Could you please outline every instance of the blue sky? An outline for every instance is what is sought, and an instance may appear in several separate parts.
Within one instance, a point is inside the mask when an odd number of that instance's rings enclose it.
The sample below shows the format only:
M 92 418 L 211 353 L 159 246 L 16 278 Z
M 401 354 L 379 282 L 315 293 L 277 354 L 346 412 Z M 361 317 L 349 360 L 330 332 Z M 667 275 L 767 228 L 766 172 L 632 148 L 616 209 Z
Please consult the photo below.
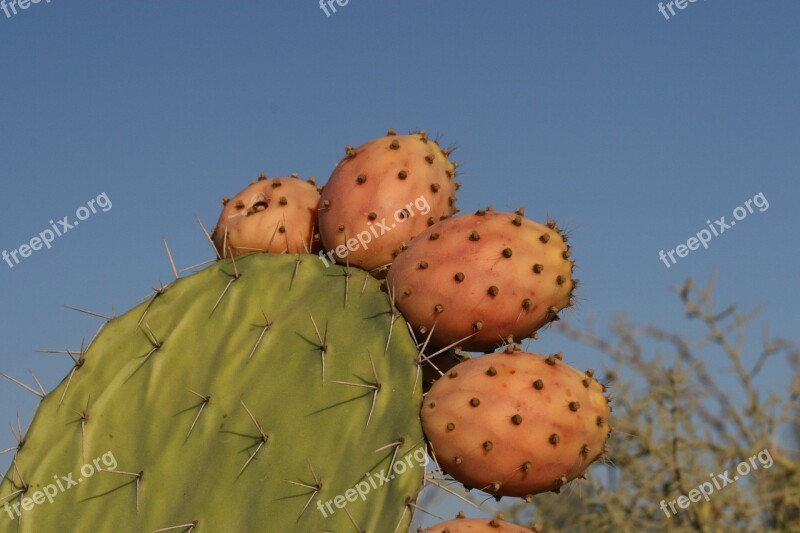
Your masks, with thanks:
M 567 317 L 578 325 L 593 317 L 603 325 L 619 314 L 683 332 L 688 327 L 671 287 L 689 276 L 704 284 L 717 272 L 719 306 L 764 307 L 755 324 L 797 340 L 798 209 L 800 158 L 798 2 L 696 1 L 666 21 L 652 0 L 605 2 L 396 2 L 352 0 L 328 18 L 314 1 L 252 2 L 115 2 L 54 0 L 35 4 L 8 19 L 0 10 L 0 132 L 0 228 L 0 251 L 16 248 L 104 192 L 114 207 L 97 213 L 12 268 L 0 261 L 0 370 L 29 381 L 31 368 L 51 390 L 71 368 L 67 361 L 34 353 L 37 348 L 78 348 L 83 337 L 90 338 L 101 322 L 64 309 L 65 303 L 105 313 L 129 309 L 172 274 L 160 239 L 166 238 L 180 267 L 211 257 L 194 216 L 211 226 L 218 216 L 220 196 L 232 196 L 261 171 L 272 177 L 296 172 L 325 181 L 348 143 L 357 145 L 394 127 L 402 131 L 422 128 L 455 146 L 463 170 L 459 204 L 465 212 L 490 204 L 503 211 L 525 206 L 529 217 L 540 221 L 551 215 L 570 229 L 582 284 L 580 305 Z M 770 208 L 753 213 L 668 269 L 658 258 L 699 231 L 761 192 Z M 0 383 L 0 422 L 31 419 L 36 399 L 9 382 Z M 603 366 L 596 356 L 575 348 L 566 358 L 579 366 Z M 551 333 L 533 347 L 546 353 L 570 345 Z M 789 381 L 777 367 L 766 385 L 779 390 Z M 12 435 L 0 433 L 0 448 L 13 445 Z

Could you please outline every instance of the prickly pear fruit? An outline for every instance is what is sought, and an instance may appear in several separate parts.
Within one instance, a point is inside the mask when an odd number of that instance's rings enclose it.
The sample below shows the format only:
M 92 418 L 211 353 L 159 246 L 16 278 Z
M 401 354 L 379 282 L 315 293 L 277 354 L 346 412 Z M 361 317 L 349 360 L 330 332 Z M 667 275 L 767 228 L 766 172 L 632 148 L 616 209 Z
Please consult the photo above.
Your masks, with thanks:
M 308 182 L 301 181 L 295 174 L 290 177 L 267 178 L 262 173 L 259 178 L 231 199 L 223 198 L 223 209 L 212 236 L 214 244 L 220 256 L 224 258 L 255 252 L 288 253 L 314 253 L 319 248 L 314 238 L 317 221 L 317 212 L 320 195 L 312 180 Z
M 493 519 L 476 519 L 458 518 L 437 524 L 424 529 L 421 533 L 529 533 L 538 531 L 537 529 L 531 528 L 525 528 L 505 521 L 498 517 Z
M 604 386 L 593 378 L 593 371 L 582 372 L 563 362 L 560 354 L 548 356 L 524 352 L 487 354 L 461 363 L 434 384 L 424 400 L 422 414 L 423 428 L 441 467 L 454 478 L 469 487 L 476 488 L 495 496 L 528 496 L 547 491 L 557 491 L 566 483 L 583 474 L 587 467 L 604 453 L 609 433 L 610 398 L 603 397 Z
M 398 252 L 408 245 L 412 237 L 437 221 L 456 212 L 455 206 L 457 185 L 454 180 L 457 165 L 449 160 L 449 152 L 422 132 L 408 135 L 397 135 L 391 130 L 389 135 L 372 140 L 357 148 L 347 147 L 346 154 L 334 170 L 322 192 L 319 217 L 322 245 L 332 259 L 368 270 L 375 270 L 390 264 Z
M 532 336 L 542 326 L 558 318 L 557 313 L 572 303 L 571 297 L 578 280 L 571 279 L 574 262 L 569 260 L 571 253 L 565 238 L 553 221 L 543 225 L 524 218 L 520 209 L 516 214 L 488 211 L 443 220 L 416 236 L 410 247 L 395 260 L 387 276 L 388 289 L 394 293 L 396 304 L 406 318 L 424 338 L 430 335 L 429 346 L 436 348 L 458 343 L 467 351 L 490 351 L 500 345 Z
M 411 507 L 423 482 L 424 446 L 419 414 L 422 399 L 417 380 L 417 350 L 402 318 L 394 314 L 387 296 L 365 271 L 348 281 L 344 267 L 325 268 L 314 255 L 251 254 L 236 260 L 224 260 L 160 289 L 134 310 L 109 320 L 87 348 L 73 353 L 75 364 L 67 378 L 43 398 L 0 487 L 0 531 L 24 533 L 61 532 L 306 532 L 358 530 L 388 532 L 408 528 Z

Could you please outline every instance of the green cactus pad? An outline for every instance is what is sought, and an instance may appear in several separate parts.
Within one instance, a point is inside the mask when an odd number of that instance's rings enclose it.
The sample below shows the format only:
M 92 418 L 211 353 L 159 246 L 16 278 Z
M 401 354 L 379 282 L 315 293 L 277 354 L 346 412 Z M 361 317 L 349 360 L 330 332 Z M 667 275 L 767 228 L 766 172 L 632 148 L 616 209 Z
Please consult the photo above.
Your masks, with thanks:
M 408 529 L 411 505 L 421 487 L 424 470 L 419 461 L 424 444 L 419 416 L 422 388 L 416 365 L 417 350 L 403 319 L 396 313 L 377 282 L 358 269 L 326 268 L 315 256 L 255 254 L 221 262 L 156 292 L 149 301 L 107 323 L 82 356 L 75 370 L 42 401 L 0 491 L 0 531 L 209 532 L 388 532 Z

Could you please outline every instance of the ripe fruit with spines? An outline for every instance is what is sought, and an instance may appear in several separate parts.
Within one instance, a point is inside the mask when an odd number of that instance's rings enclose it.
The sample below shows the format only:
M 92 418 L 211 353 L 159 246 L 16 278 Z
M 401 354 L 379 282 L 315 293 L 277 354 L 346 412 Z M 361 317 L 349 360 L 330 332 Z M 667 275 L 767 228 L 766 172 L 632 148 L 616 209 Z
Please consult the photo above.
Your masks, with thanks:
M 610 431 L 609 416 L 611 411 L 602 385 L 587 372 L 581 372 L 564 362 L 561 354 L 545 355 L 518 351 L 511 353 L 497 353 L 474 358 L 459 364 L 434 384 L 423 401 L 422 418 L 424 431 L 435 452 L 438 463 L 449 475 L 467 486 L 477 488 L 492 495 L 526 497 L 546 491 L 557 491 L 565 484 L 583 474 L 591 463 L 603 455 Z
M 559 311 L 573 304 L 573 290 L 579 282 L 571 277 L 574 266 L 565 237 L 554 223 L 539 224 L 523 217 L 521 211 L 510 213 L 483 210 L 471 215 L 457 216 L 441 221 L 420 233 L 392 265 L 387 276 L 388 287 L 397 295 L 396 305 L 419 333 L 430 332 L 430 348 L 440 348 L 457 342 L 467 351 L 490 351 L 508 342 L 508 338 L 518 341 L 531 336 L 543 326 L 557 319 Z
M 219 256 L 223 258 L 234 257 L 253 252 L 288 253 L 315 253 L 319 248 L 317 230 L 319 194 L 313 178 L 303 182 L 295 173 L 288 177 L 268 178 L 263 173 L 231 199 L 223 198 L 223 209 L 213 230 L 212 239 Z
M 407 135 L 398 135 L 391 129 L 389 134 L 370 141 L 356 148 L 347 146 L 344 157 L 336 166 L 322 192 L 319 217 L 321 239 L 324 250 L 332 253 L 336 261 L 372 271 L 379 277 L 385 276 L 385 269 L 412 239 L 416 235 L 432 224 L 457 212 L 455 178 L 457 165 L 449 159 L 450 150 L 441 147 L 423 131 Z

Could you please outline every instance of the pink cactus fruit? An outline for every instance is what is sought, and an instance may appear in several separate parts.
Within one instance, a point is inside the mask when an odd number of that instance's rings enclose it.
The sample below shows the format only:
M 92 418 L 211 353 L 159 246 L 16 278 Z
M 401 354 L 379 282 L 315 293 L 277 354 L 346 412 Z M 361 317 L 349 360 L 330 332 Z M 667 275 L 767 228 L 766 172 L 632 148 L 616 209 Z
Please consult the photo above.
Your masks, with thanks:
M 492 519 L 470 519 L 464 518 L 461 514 L 455 519 L 446 521 L 421 530 L 421 533 L 537 533 L 541 530 L 537 527 L 529 528 L 525 528 L 503 520 L 502 515 Z
M 255 252 L 286 253 L 315 253 L 319 248 L 315 235 L 317 224 L 317 213 L 320 195 L 312 177 L 308 182 L 300 180 L 295 173 L 290 177 L 268 178 L 262 174 L 231 199 L 223 198 L 223 209 L 218 222 L 213 231 L 212 238 L 219 255 L 224 258 Z
M 605 445 L 611 431 L 609 421 L 611 397 L 604 397 L 605 387 L 594 378 L 592 370 L 581 372 L 562 361 L 561 354 L 547 356 L 525 352 L 487 354 L 461 363 L 434 384 L 424 401 L 422 412 L 423 428 L 441 468 L 469 488 L 477 488 L 495 496 L 516 496 L 528 499 L 535 494 L 548 491 L 558 491 L 565 483 L 583 475 L 588 466 L 606 452 Z
M 391 129 L 389 134 L 355 148 L 348 146 L 344 157 L 336 167 L 322 192 L 319 217 L 321 241 L 330 258 L 340 263 L 347 263 L 368 270 L 377 270 L 385 275 L 385 269 L 399 252 L 408 245 L 412 237 L 439 220 L 455 213 L 456 191 L 458 186 L 454 180 L 457 164 L 449 161 L 449 152 L 422 132 L 408 135 L 398 135 Z
M 457 343 L 467 351 L 490 351 L 500 345 L 530 337 L 541 327 L 558 318 L 558 312 L 574 303 L 571 297 L 578 280 L 572 280 L 573 263 L 566 237 L 552 221 L 543 225 L 524 218 L 522 209 L 513 214 L 488 210 L 444 220 L 423 231 L 394 262 L 387 277 L 388 289 L 393 292 L 397 307 L 423 338 L 430 336 L 429 347 L 438 348 Z

